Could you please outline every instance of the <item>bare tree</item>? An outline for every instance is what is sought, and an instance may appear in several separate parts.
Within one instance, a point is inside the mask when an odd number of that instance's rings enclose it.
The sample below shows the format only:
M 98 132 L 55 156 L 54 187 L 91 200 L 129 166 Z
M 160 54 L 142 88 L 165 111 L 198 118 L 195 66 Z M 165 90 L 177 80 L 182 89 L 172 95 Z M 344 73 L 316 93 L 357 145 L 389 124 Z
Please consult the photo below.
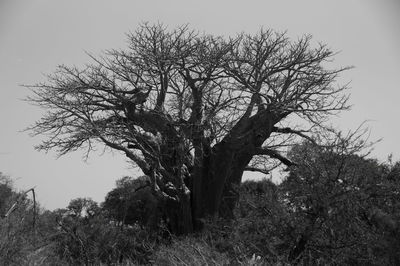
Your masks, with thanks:
M 329 115 L 348 108 L 347 103 L 346 86 L 338 86 L 334 84 L 338 74 L 347 68 L 329 70 L 324 66 L 335 55 L 324 44 L 312 48 L 310 35 L 291 42 L 285 34 L 262 29 L 257 35 L 240 35 L 229 39 L 216 36 L 199 34 L 185 26 L 170 31 L 162 25 L 143 24 L 136 32 L 128 35 L 129 50 L 110 50 L 101 58 L 90 56 L 94 62 L 82 69 L 60 66 L 54 74 L 50 75 L 46 83 L 29 86 L 35 94 L 27 100 L 47 110 L 46 116 L 29 128 L 35 135 L 49 136 L 36 148 L 46 151 L 54 149 L 61 155 L 84 148 L 88 155 L 98 143 L 123 153 L 150 178 L 154 193 L 170 206 L 169 220 L 175 232 L 185 233 L 197 228 L 201 218 L 210 215 L 231 216 L 238 196 L 234 188 L 240 181 L 245 170 L 267 173 L 271 160 L 289 166 L 293 164 L 285 155 L 284 150 L 296 137 L 307 138 L 309 130 L 321 128 Z M 309 128 L 301 129 L 290 125 L 293 117 L 301 118 Z

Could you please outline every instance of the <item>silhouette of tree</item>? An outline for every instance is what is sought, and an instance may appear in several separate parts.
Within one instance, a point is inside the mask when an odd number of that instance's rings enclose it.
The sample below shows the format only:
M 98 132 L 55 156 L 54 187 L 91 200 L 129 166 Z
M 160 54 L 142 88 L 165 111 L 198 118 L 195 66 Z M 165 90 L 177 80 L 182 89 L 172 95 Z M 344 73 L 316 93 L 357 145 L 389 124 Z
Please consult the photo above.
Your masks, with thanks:
M 297 137 L 308 138 L 308 133 L 323 128 L 324 122 L 330 115 L 348 108 L 345 87 L 336 85 L 335 80 L 345 68 L 329 70 L 325 67 L 335 54 L 324 45 L 311 46 L 311 36 L 304 36 L 295 41 L 289 40 L 284 33 L 278 33 L 271 30 L 261 30 L 255 35 L 240 34 L 232 39 L 198 33 L 185 26 L 169 31 L 162 25 L 144 24 L 128 36 L 128 50 L 109 50 L 105 56 L 98 58 L 91 56 L 93 63 L 82 68 L 61 66 L 49 77 L 47 82 L 30 87 L 34 94 L 28 100 L 48 111 L 41 119 L 29 128 L 34 135 L 49 136 L 36 149 L 47 151 L 53 149 L 61 155 L 80 149 L 86 149 L 87 156 L 98 143 L 123 153 L 146 175 L 150 177 L 152 189 L 157 198 L 170 207 L 169 220 L 177 233 L 186 233 L 200 227 L 201 219 L 209 215 L 214 216 L 232 217 L 239 193 L 234 188 L 241 182 L 243 171 L 257 171 L 265 174 L 279 162 L 289 166 L 294 164 L 285 155 L 284 151 Z M 294 121 L 303 121 L 306 128 L 300 128 Z

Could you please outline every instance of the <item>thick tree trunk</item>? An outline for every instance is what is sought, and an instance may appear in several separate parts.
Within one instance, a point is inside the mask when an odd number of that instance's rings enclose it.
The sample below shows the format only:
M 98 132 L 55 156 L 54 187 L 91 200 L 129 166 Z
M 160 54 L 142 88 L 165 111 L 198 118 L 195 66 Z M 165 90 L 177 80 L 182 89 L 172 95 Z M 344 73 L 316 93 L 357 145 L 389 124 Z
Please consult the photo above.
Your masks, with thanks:
M 271 135 L 274 124 L 282 118 L 264 110 L 257 115 L 239 122 L 223 140 L 212 147 L 205 140 L 204 135 L 198 134 L 198 138 L 194 139 L 194 160 L 192 169 L 190 171 L 190 180 L 188 185 L 190 189 L 190 200 L 181 196 L 180 207 L 175 206 L 175 210 L 180 209 L 179 215 L 172 216 L 175 221 L 173 227 L 180 232 L 188 232 L 202 228 L 202 218 L 220 216 L 228 219 L 233 218 L 233 212 L 239 197 L 237 189 L 241 182 L 244 170 L 254 156 L 257 149 L 261 147 L 265 140 Z M 177 222 L 178 219 L 182 220 L 181 225 Z
M 210 160 L 210 168 L 208 171 L 207 181 L 208 185 L 208 190 L 203 192 L 205 199 L 205 214 L 210 216 L 214 216 L 218 214 L 221 202 L 223 190 L 227 178 L 231 173 L 234 154 L 232 148 L 229 143 L 221 142 L 215 146 L 211 155 Z
M 234 217 L 234 210 L 239 199 L 239 195 L 238 188 L 241 183 L 244 169 L 248 164 L 253 156 L 250 152 L 242 152 L 241 154 L 237 154 L 233 164 L 231 172 L 226 181 L 224 187 L 221 200 L 221 205 L 219 211 L 219 213 L 222 217 L 229 218 L 229 219 Z
M 274 124 L 282 118 L 274 115 L 264 110 L 263 112 L 244 121 L 240 121 L 232 130 L 230 134 L 212 148 L 210 159 L 209 168 L 206 176 L 203 176 L 202 180 L 206 180 L 207 184 L 206 189 L 201 193 L 206 197 L 205 206 L 205 214 L 213 216 L 218 215 L 227 218 L 233 218 L 233 212 L 239 197 L 237 189 L 241 182 L 244 170 L 253 157 L 257 148 L 261 147 L 265 140 L 271 135 Z

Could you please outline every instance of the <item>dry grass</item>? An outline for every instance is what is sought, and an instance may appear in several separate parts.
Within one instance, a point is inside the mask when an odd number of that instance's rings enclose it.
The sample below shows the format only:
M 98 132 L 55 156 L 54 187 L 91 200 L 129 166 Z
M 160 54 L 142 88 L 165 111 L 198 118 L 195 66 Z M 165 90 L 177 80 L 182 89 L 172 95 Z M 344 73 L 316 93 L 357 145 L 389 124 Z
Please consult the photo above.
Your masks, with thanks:
M 173 240 L 171 245 L 163 245 L 156 251 L 154 255 L 154 259 L 153 263 L 156 265 L 191 265 L 195 266 L 206 265 L 230 265 L 229 258 L 224 254 L 216 251 L 203 240 L 198 238 L 190 237 L 178 239 Z

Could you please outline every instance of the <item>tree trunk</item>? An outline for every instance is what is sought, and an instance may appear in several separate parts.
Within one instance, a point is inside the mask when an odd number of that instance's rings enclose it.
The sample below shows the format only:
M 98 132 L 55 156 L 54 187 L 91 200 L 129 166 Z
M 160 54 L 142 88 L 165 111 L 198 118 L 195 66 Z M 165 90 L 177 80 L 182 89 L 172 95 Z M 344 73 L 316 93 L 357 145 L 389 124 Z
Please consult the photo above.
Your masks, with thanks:
M 275 123 L 284 117 L 275 115 L 265 110 L 244 121 L 240 121 L 232 130 L 225 143 L 215 149 L 214 153 L 219 154 L 215 161 L 214 167 L 219 168 L 224 167 L 225 169 L 214 171 L 222 175 L 214 177 L 221 183 L 215 182 L 216 188 L 219 193 L 214 196 L 215 203 L 220 216 L 227 218 L 233 218 L 233 212 L 239 198 L 239 194 L 237 190 L 241 183 L 244 170 L 255 154 L 256 149 L 261 147 L 265 140 L 269 138 L 272 132 L 273 127 Z
M 240 121 L 222 141 L 214 146 L 209 157 L 210 161 L 207 175 L 202 177 L 208 184 L 202 192 L 206 198 L 205 205 L 205 214 L 213 216 L 218 215 L 225 218 L 233 218 L 233 212 L 239 197 L 237 189 L 241 182 L 244 170 L 255 154 L 256 149 L 262 146 L 265 140 L 271 135 L 274 124 L 283 117 L 274 115 L 267 111 L 258 114 L 244 121 Z
M 198 134 L 198 138 L 194 139 L 194 159 L 193 166 L 189 174 L 191 180 L 186 182 L 190 189 L 190 193 L 180 195 L 179 207 L 175 205 L 173 215 L 170 215 L 172 220 L 174 230 L 181 233 L 189 232 L 194 230 L 198 230 L 202 228 L 202 219 L 208 217 L 214 217 L 218 216 L 229 219 L 233 218 L 234 209 L 238 200 L 239 196 L 237 189 L 241 182 L 244 170 L 255 154 L 256 149 L 261 147 L 265 140 L 271 135 L 274 124 L 282 118 L 265 110 L 257 115 L 239 122 L 223 140 L 215 145 L 211 148 L 204 137 L 204 135 Z M 179 209 L 179 213 L 175 212 Z

